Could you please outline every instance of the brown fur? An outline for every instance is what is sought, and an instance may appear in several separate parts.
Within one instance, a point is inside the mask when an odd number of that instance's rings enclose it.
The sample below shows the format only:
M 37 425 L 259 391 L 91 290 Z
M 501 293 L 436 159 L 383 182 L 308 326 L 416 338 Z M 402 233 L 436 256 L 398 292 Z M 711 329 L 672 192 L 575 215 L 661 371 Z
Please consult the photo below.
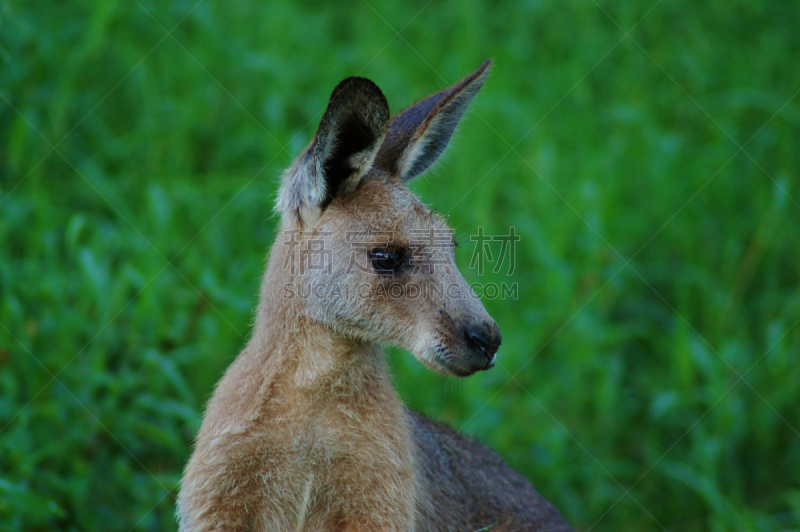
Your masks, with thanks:
M 348 78 L 335 89 L 314 140 L 286 173 L 278 202 L 282 230 L 271 251 L 251 339 L 220 382 L 210 402 L 182 483 L 178 506 L 181 531 L 299 531 L 570 530 L 556 510 L 491 451 L 441 425 L 406 410 L 392 387 L 380 343 L 389 343 L 406 348 L 430 368 L 447 374 L 463 376 L 491 367 L 500 341 L 499 331 L 456 268 L 435 265 L 423 257 L 408 259 L 395 269 L 375 272 L 374 251 L 411 249 L 415 230 L 446 230 L 445 222 L 427 209 L 403 184 L 428 168 L 442 152 L 462 114 L 486 78 L 488 62 L 467 79 L 390 118 L 381 90 L 364 78 Z M 460 290 L 462 297 L 413 297 L 413 288 L 427 285 Z M 330 253 L 329 269 L 311 268 L 308 250 L 320 242 Z M 335 288 L 352 290 L 358 297 L 330 296 Z M 351 268 L 354 256 L 368 267 L 363 271 Z M 391 235 L 387 243 L 375 244 L 376 235 Z M 452 264 L 452 248 L 446 241 L 444 252 Z M 379 297 L 394 288 L 399 297 Z

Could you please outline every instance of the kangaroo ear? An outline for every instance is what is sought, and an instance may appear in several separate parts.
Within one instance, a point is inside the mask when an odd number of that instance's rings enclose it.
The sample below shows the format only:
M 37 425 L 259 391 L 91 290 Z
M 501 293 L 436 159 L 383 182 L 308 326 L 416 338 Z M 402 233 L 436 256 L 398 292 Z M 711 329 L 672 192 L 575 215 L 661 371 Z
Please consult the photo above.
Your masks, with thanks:
M 487 60 L 481 67 L 458 83 L 427 98 L 396 114 L 390 121 L 386 138 L 377 156 L 375 165 L 404 181 L 410 180 L 427 170 L 442 154 L 467 107 L 486 79 L 491 61 Z
M 333 91 L 313 141 L 297 159 L 284 177 L 276 208 L 287 221 L 310 226 L 321 213 L 338 195 L 354 190 L 371 167 L 385 136 L 390 114 L 386 98 L 378 87 L 369 79 L 358 77 L 350 77 L 339 83 Z

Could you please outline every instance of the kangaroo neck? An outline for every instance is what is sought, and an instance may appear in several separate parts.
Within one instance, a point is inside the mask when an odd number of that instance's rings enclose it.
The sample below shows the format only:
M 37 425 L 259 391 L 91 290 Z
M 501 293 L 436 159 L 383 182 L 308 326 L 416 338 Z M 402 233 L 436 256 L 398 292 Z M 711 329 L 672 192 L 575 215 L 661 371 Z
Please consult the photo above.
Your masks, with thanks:
M 304 299 L 291 296 L 284 287 L 293 281 L 285 266 L 287 252 L 278 240 L 273 247 L 266 273 L 263 279 L 253 333 L 250 343 L 250 352 L 265 359 L 266 365 L 278 370 L 276 376 L 286 384 L 305 388 L 317 386 L 327 387 L 343 379 L 350 381 L 370 376 L 389 381 L 384 354 L 376 345 L 341 335 L 328 326 L 315 320 L 308 315 Z

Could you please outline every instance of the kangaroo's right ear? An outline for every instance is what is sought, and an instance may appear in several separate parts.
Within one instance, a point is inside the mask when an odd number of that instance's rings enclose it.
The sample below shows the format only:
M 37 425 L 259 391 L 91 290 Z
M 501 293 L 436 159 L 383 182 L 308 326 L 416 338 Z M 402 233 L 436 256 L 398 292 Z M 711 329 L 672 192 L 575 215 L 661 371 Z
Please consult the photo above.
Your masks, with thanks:
M 354 190 L 372 165 L 385 136 L 390 114 L 388 104 L 381 90 L 369 79 L 358 77 L 350 77 L 339 83 L 332 93 L 326 110 L 313 141 L 285 174 L 276 207 L 286 223 L 304 226 L 312 225 L 321 213 L 338 195 Z
M 407 181 L 421 174 L 433 164 L 444 151 L 464 112 L 487 78 L 491 61 L 489 59 L 474 72 L 459 82 L 417 103 L 395 115 L 390 121 L 386 138 L 376 158 L 376 165 L 403 181 Z

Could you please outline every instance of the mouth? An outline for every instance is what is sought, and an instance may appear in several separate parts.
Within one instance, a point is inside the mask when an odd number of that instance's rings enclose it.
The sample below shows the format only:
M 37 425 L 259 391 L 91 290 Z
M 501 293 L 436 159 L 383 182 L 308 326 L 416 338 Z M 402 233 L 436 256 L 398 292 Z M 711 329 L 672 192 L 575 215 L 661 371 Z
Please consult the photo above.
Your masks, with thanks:
M 452 354 L 447 350 L 440 347 L 438 348 L 428 349 L 422 356 L 416 356 L 426 367 L 438 373 L 448 376 L 463 377 L 467 377 L 472 375 L 479 371 L 491 369 L 494 365 L 494 357 L 490 360 L 474 358 L 470 356 L 462 356 L 458 358 L 465 358 L 466 366 L 457 363 L 451 357 L 447 356 Z

